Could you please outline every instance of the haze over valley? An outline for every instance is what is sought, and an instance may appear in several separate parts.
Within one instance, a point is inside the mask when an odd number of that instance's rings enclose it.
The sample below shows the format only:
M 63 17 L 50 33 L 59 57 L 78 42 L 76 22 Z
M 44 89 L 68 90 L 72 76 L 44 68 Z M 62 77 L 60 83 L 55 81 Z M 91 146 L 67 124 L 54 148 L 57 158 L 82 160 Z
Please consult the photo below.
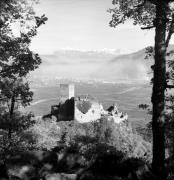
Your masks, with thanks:
M 141 126 L 151 119 L 147 114 L 147 112 L 139 109 L 138 105 L 142 103 L 150 104 L 151 85 L 149 85 L 152 74 L 151 73 L 150 67 L 153 62 L 154 61 L 145 59 L 145 49 L 129 54 L 120 54 L 119 51 L 84 51 L 74 50 L 70 50 L 60 50 L 51 55 L 41 55 L 43 63 L 42 63 L 38 70 L 35 71 L 31 76 L 31 86 L 34 91 L 34 101 L 27 110 L 32 110 L 38 116 L 49 113 L 51 105 L 58 104 L 60 93 L 59 84 L 64 83 L 75 83 L 75 92 L 76 96 L 83 94 L 89 94 L 97 98 L 103 105 L 105 109 L 114 104 L 112 103 L 117 103 L 120 110 L 121 111 L 128 113 L 130 122 L 132 122 L 136 126 Z
M 129 54 L 120 54 L 119 51 L 110 51 L 106 50 L 102 51 L 91 51 L 69 50 L 61 50 L 57 51 L 53 54 L 49 55 L 41 55 L 42 59 L 42 63 L 40 66 L 32 75 L 35 79 L 49 79 L 60 78 L 60 77 L 64 78 L 85 79 L 92 80 L 96 79 L 97 80 L 101 80 L 111 82 L 137 82 L 143 83 L 149 81 L 151 75 L 149 74 L 150 70 L 150 64 L 153 64 L 152 60 L 144 60 L 145 54 L 145 49 Z

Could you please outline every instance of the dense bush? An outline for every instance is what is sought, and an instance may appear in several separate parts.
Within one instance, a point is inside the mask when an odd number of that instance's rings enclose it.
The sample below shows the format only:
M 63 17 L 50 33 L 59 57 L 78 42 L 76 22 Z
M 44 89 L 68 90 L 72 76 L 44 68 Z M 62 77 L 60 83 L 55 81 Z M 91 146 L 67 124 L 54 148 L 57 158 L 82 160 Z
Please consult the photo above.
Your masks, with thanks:
M 148 164 L 146 164 L 143 160 L 136 158 L 125 158 L 125 155 L 121 152 L 114 151 L 116 152 L 102 154 L 102 155 L 97 157 L 93 164 L 78 174 L 77 179 L 78 180 L 101 180 L 99 179 L 106 180 L 149 180 L 154 180 L 153 175 L 150 171 Z
M 18 111 L 16 111 L 13 115 L 13 119 L 10 118 L 8 113 L 1 114 L 0 117 L 0 159 L 4 161 L 5 162 L 9 157 L 14 155 L 15 153 L 28 150 L 28 149 L 33 148 L 33 145 L 24 138 L 23 137 L 24 132 L 29 128 L 34 125 L 33 115 L 32 113 L 26 114 L 24 114 Z M 10 130 L 10 135 L 9 132 L 9 128 Z
M 75 121 L 65 121 L 57 122 L 56 119 L 52 119 L 48 118 L 44 120 L 40 118 L 36 119 L 32 127 L 20 134 L 20 146 L 28 147 L 28 149 L 24 149 L 19 152 L 15 152 L 20 156 L 15 156 L 10 160 L 15 159 L 15 163 L 23 161 L 23 165 L 25 164 L 30 167 L 29 169 L 33 171 L 40 177 L 45 176 L 44 174 L 53 173 L 58 173 L 79 174 L 78 179 L 83 179 L 82 173 L 86 174 L 85 177 L 89 175 L 91 178 L 95 179 L 95 172 L 98 178 L 109 179 L 114 179 L 114 177 L 119 177 L 115 179 L 124 179 L 123 174 L 126 167 L 127 171 L 126 178 L 130 173 L 134 174 L 137 170 L 137 167 L 144 167 L 146 161 L 151 162 L 151 147 L 150 143 L 146 142 L 132 130 L 131 125 L 127 122 L 123 122 L 119 124 L 112 121 L 108 121 L 107 117 L 104 117 L 98 121 L 81 124 Z M 127 167 L 134 164 L 136 166 L 133 170 Z M 23 166 L 17 165 L 19 171 Z M 118 174 L 118 170 L 120 167 L 119 173 L 123 172 L 122 175 Z M 17 148 L 19 146 L 14 139 L 14 145 L 16 142 Z M 22 160 L 25 156 L 26 162 Z M 115 172 L 115 168 L 117 168 L 116 175 Z M 143 166 L 141 163 L 138 162 L 144 162 Z M 129 159 L 132 159 L 130 164 Z M 38 155 L 40 151 L 41 155 Z M 113 161 L 109 161 L 112 159 L 113 157 Z M 107 169 L 100 170 L 104 168 Z M 12 171 L 19 172 L 14 170 Z
M 90 137 L 94 137 L 96 139 L 96 143 L 101 143 L 106 144 L 113 147 L 117 150 L 123 152 L 128 156 L 130 157 L 134 156 L 135 157 L 139 157 L 144 158 L 150 160 L 151 156 L 151 144 L 145 141 L 139 136 L 133 132 L 130 124 L 126 122 L 123 122 L 119 124 L 115 123 L 112 121 L 108 121 L 107 118 L 103 118 L 98 121 L 91 124 L 93 128 L 92 136 Z M 87 135 L 88 137 L 89 135 L 89 129 Z M 89 128 L 90 130 L 91 132 L 91 128 Z M 146 154 L 146 158 L 145 156 Z
M 83 154 L 86 159 L 87 164 L 91 162 L 93 158 L 102 153 L 108 151 L 108 149 L 115 151 L 119 151 L 124 152 L 125 156 L 130 157 L 141 158 L 149 162 L 151 161 L 151 144 L 145 141 L 142 137 L 138 135 L 133 132 L 130 123 L 124 122 L 117 124 L 112 121 L 108 121 L 107 118 L 103 118 L 95 122 L 81 124 L 74 121 L 66 122 L 58 122 L 58 126 L 60 127 L 60 141 L 68 147 L 72 147 L 78 149 L 79 153 Z
M 56 121 L 56 119 L 47 119 L 43 120 L 42 118 L 39 118 L 35 120 L 35 124 L 24 133 L 23 136 L 25 140 L 32 143 L 35 148 L 39 149 L 50 150 L 56 146 L 57 146 L 57 142 L 59 142 L 60 141 L 61 133 L 60 127 L 58 125 Z
M 67 148 L 71 147 L 79 149 L 79 153 L 82 153 L 83 155 L 88 157 L 89 161 L 100 152 L 100 146 L 113 147 L 115 150 L 123 152 L 127 157 L 135 157 L 144 159 L 150 162 L 151 160 L 151 144 L 145 141 L 142 137 L 132 130 L 131 125 L 127 122 L 123 122 L 118 124 L 113 121 L 109 121 L 106 116 L 95 122 L 85 123 L 82 124 L 75 121 L 66 121 L 56 122 L 56 119 L 52 119 L 48 118 L 43 120 L 42 118 L 37 119 L 35 124 L 30 129 L 25 132 L 24 136 L 28 141 L 33 143 L 36 148 L 50 150 L 59 145 L 60 143 L 65 145 Z

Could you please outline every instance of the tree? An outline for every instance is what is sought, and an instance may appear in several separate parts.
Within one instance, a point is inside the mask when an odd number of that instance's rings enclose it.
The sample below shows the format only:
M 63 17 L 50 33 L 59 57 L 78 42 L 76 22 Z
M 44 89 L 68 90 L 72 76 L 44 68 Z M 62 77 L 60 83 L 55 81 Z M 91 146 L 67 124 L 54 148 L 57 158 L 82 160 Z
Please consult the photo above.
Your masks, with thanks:
M 33 123 L 32 118 L 33 115 L 31 113 L 27 114 L 22 114 L 17 107 L 21 106 L 25 107 L 31 103 L 33 94 L 31 90 L 30 92 L 29 84 L 26 78 L 29 73 L 37 68 L 41 62 L 41 59 L 38 54 L 31 51 L 29 47 L 32 39 L 37 33 L 37 28 L 44 24 L 47 19 L 44 15 L 40 17 L 36 16 L 33 6 L 39 0 L 1 0 L 0 3 L 0 128 L 1 132 L 0 141 L 0 159 L 4 161 L 4 165 L 2 166 L 6 169 L 6 159 L 7 155 L 10 155 L 13 151 L 26 149 L 31 146 L 21 139 L 20 133 L 27 128 Z M 12 27 L 14 24 L 20 27 L 20 31 L 17 36 L 13 33 L 13 29 Z
M 21 131 L 25 129 L 32 123 L 31 120 L 32 114 L 23 115 L 18 111 L 18 107 L 21 106 L 25 107 L 25 106 L 29 105 L 32 100 L 33 93 L 34 92 L 30 91 L 29 84 L 26 78 L 29 73 L 37 68 L 41 62 L 39 55 L 31 51 L 29 47 L 32 39 L 37 33 L 37 28 L 44 24 L 47 19 L 44 15 L 40 17 L 36 16 L 33 7 L 33 3 L 38 2 L 35 0 L 2 0 L 0 3 L 0 91 L 1 89 L 0 98 L 1 103 L 0 116 L 1 121 L 0 128 L 8 131 L 8 137 L 10 141 L 11 139 L 12 133 Z M 20 27 L 20 33 L 16 36 L 13 32 L 12 26 L 15 24 Z
M 0 30 L 1 32 L 0 36 L 1 40 L 0 47 L 0 79 L 1 101 L 6 102 L 5 105 L 7 107 L 2 114 L 5 119 L 9 122 L 9 130 L 8 128 L 9 135 L 9 139 L 11 136 L 12 130 L 15 113 L 16 103 L 21 103 L 19 104 L 25 107 L 32 101 L 32 97 L 33 93 L 30 91 L 29 84 L 25 79 L 29 72 L 34 70 L 38 67 L 41 62 L 41 59 L 38 54 L 33 53 L 29 48 L 30 43 L 32 38 L 37 34 L 37 28 L 42 24 L 44 24 L 47 19 L 44 15 L 40 17 L 36 17 L 32 6 L 29 5 L 29 2 L 35 2 L 34 0 L 30 1 L 26 1 L 22 0 L 19 1 L 13 0 L 10 1 L 2 1 L 0 5 L 4 7 L 1 12 L 0 17 L 4 20 L 1 24 Z M 12 23 L 19 23 L 20 28 L 22 26 L 20 34 L 16 37 L 13 33 L 11 27 Z
M 22 116 L 21 117 L 18 111 L 17 111 L 20 105 L 22 105 L 24 107 L 28 105 L 32 100 L 33 92 L 31 91 L 30 90 L 28 82 L 23 82 L 23 80 L 22 78 L 18 79 L 13 79 L 5 78 L 0 81 L 1 97 L 1 103 L 3 103 L 4 109 L 5 110 L 1 111 L 0 118 L 1 116 L 0 128 L 3 129 L 8 130 L 8 136 L 10 140 L 12 134 L 14 131 L 18 131 L 20 130 L 28 127 L 30 123 L 29 122 L 31 115 L 32 114 L 30 114 L 25 117 L 24 115 Z M 25 123 L 25 128 L 24 126 Z
M 40 17 L 36 16 L 35 12 L 33 8 L 33 4 L 38 2 L 36 0 L 2 0 L 0 3 L 0 76 L 4 77 L 8 76 L 12 73 L 14 76 L 14 73 L 20 76 L 25 76 L 28 72 L 33 70 L 38 67 L 41 62 L 41 60 L 38 54 L 32 52 L 29 48 L 30 43 L 32 38 L 37 34 L 37 29 L 40 25 L 44 24 L 47 19 L 44 14 Z M 18 36 L 14 35 L 12 27 L 14 24 L 20 27 L 20 31 Z
M 174 11 L 173 6 L 174 0 L 132 0 L 134 1 L 126 0 L 113 0 L 113 5 L 115 5 L 115 8 L 109 10 L 110 13 L 112 13 L 112 19 L 110 22 L 110 27 L 115 27 L 120 24 L 125 22 L 127 20 L 132 19 L 134 25 L 138 24 L 142 26 L 142 29 L 150 29 L 155 28 L 155 48 L 154 46 L 155 53 L 154 58 L 155 62 L 153 68 L 153 86 L 152 99 L 151 99 L 153 107 L 152 110 L 153 114 L 152 119 L 153 143 L 153 155 L 152 168 L 155 175 L 160 179 L 165 179 L 164 167 L 165 153 L 165 131 L 164 127 L 165 121 L 165 90 L 168 88 L 173 88 L 174 85 L 168 84 L 167 80 L 166 71 L 166 55 L 168 46 L 173 33 L 174 33 Z

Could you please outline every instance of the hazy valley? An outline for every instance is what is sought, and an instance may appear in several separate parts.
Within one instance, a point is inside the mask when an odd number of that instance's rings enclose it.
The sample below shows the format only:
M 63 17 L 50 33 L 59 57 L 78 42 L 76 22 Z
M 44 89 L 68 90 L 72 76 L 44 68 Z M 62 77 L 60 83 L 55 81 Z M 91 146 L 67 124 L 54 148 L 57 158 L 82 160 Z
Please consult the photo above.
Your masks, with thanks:
M 149 84 L 151 76 L 150 69 L 150 65 L 152 64 L 152 60 L 144 59 L 145 55 L 145 51 L 144 49 L 131 54 L 120 54 L 116 51 L 108 52 L 110 51 L 88 51 L 66 50 L 61 50 L 52 55 L 42 55 L 43 62 L 38 70 L 31 75 L 31 86 L 34 91 L 34 100 L 30 107 L 26 110 L 33 110 L 36 116 L 49 113 L 51 105 L 58 104 L 60 94 L 59 89 L 59 84 L 64 83 L 75 83 L 75 92 L 77 96 L 83 94 L 89 94 L 97 98 L 103 105 L 105 109 L 114 103 L 118 104 L 120 111 L 127 112 L 129 116 L 129 120 L 136 126 L 144 125 L 150 118 L 145 111 L 139 109 L 138 105 L 142 103 L 150 104 L 151 87 Z
M 121 54 L 116 51 L 90 51 L 68 50 L 60 50 L 51 55 L 41 55 L 42 63 L 39 68 L 31 75 L 37 79 L 52 78 L 59 77 L 68 78 L 100 80 L 116 82 L 135 82 L 139 81 L 141 83 L 148 81 L 151 75 L 149 74 L 150 70 L 150 65 L 153 63 L 152 60 L 145 60 L 145 51 L 144 49 L 137 52 L 129 54 Z

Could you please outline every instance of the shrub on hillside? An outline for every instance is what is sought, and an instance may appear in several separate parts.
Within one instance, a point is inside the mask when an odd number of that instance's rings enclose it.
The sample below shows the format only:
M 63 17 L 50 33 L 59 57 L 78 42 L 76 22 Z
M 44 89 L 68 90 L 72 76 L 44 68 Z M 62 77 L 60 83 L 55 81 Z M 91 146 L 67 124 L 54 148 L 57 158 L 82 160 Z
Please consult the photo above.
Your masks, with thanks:
M 147 142 L 140 136 L 135 133 L 137 132 L 133 132 L 131 125 L 132 124 L 126 123 L 128 122 L 123 122 L 119 124 L 112 122 L 114 121 L 109 121 L 105 118 L 101 119 L 100 119 L 98 123 L 95 123 L 95 129 L 96 135 L 99 140 L 99 142 L 105 142 L 110 145 L 114 147 L 118 150 L 123 152 L 128 155 L 126 156 L 133 157 L 147 159 L 149 162 L 151 159 L 151 144 Z
M 33 143 L 35 147 L 41 149 L 50 150 L 63 145 L 63 150 L 72 149 L 77 154 L 81 155 L 85 159 L 86 167 L 93 162 L 96 158 L 104 153 L 121 152 L 127 157 L 132 157 L 144 159 L 147 161 L 151 161 L 151 144 L 145 141 L 139 136 L 133 132 L 131 126 L 127 122 L 123 122 L 118 124 L 113 121 L 109 121 L 106 117 L 97 121 L 88 123 L 81 124 L 75 121 L 66 121 L 56 122 L 56 119 L 49 119 L 43 120 L 41 119 L 37 120 L 35 125 L 26 132 L 29 134 L 30 139 Z
M 142 160 L 143 159 L 135 158 L 127 158 L 124 153 L 116 151 L 108 153 L 106 153 L 106 152 L 97 157 L 93 163 L 90 166 L 79 173 L 76 180 L 103 180 L 109 180 L 107 179 L 114 180 L 149 180 L 155 180 L 153 175 L 150 170 L 149 165 Z
M 114 179 L 113 177 L 119 174 L 112 174 L 114 171 L 112 167 L 122 169 L 118 172 L 124 172 L 126 167 L 128 173 L 132 170 L 126 165 L 128 164 L 132 166 L 134 164 L 139 167 L 138 163 L 144 159 L 150 161 L 151 153 L 150 148 L 151 150 L 150 144 L 144 141 L 141 137 L 137 135 L 133 132 L 131 126 L 127 122 L 123 122 L 117 125 L 114 121 L 108 121 L 107 116 L 97 121 L 88 123 L 81 124 L 75 121 L 68 121 L 56 122 L 56 119 L 48 119 L 50 118 L 44 120 L 40 118 L 35 120 L 35 124 L 23 133 L 22 138 L 24 140 L 19 142 L 25 142 L 32 145 L 31 149 L 37 148 L 35 149 L 45 150 L 41 155 L 45 154 L 48 155 L 50 162 L 43 160 L 42 162 L 36 158 L 37 166 L 38 164 L 36 171 L 41 172 L 43 169 L 43 174 L 48 171 L 43 168 L 45 162 L 52 166 L 51 171 L 55 172 L 64 173 L 77 173 L 81 174 L 81 169 L 85 169 L 85 176 L 88 174 L 94 178 L 96 173 L 98 173 L 98 179 L 105 177 L 104 179 Z M 30 159 L 28 155 L 29 161 L 33 162 L 34 157 Z M 102 170 L 101 169 L 106 167 L 110 168 L 108 169 Z M 50 160 L 50 154 L 54 158 Z M 36 150 L 37 154 L 42 151 Z M 123 179 L 121 174 L 118 178 Z M 128 161 L 131 157 L 131 163 Z M 99 173 L 101 170 L 104 174 Z M 110 173 L 113 175 L 108 176 Z M 82 176 L 78 176 L 82 179 Z M 23 154 L 28 154 L 29 152 Z M 109 160 L 113 159 L 113 161 Z
M 65 143 L 68 147 L 72 146 L 76 147 L 76 145 L 78 150 L 79 148 L 79 153 L 81 153 L 89 159 L 87 160 L 93 159 L 91 158 L 102 152 L 102 148 L 106 148 L 106 152 L 107 150 L 106 146 L 107 147 L 112 147 L 112 149 L 123 152 L 126 156 L 140 158 L 148 160 L 146 161 L 151 161 L 151 144 L 145 141 L 142 137 L 138 135 L 133 132 L 130 124 L 123 122 L 119 124 L 115 123 L 112 121 L 108 121 L 108 119 L 107 118 L 103 118 L 99 120 L 94 122 L 93 122 L 81 124 L 74 121 L 70 122 L 59 122 L 58 125 L 60 126 L 61 132 L 61 141 Z
M 33 126 L 34 122 L 32 118 L 33 118 L 33 114 L 32 113 L 26 114 L 24 114 L 18 111 L 17 111 L 13 114 L 13 118 L 12 119 L 10 118 L 8 113 L 1 114 L 0 117 L 0 159 L 4 161 L 5 162 L 9 157 L 14 155 L 15 153 L 28 150 L 28 149 L 32 148 L 32 144 L 27 141 L 22 137 L 25 130 L 32 126 Z
M 60 128 L 57 123 L 56 120 L 57 119 L 48 119 L 42 120 L 44 119 L 41 118 L 37 119 L 35 124 L 24 133 L 24 137 L 28 142 L 32 142 L 35 148 L 40 149 L 50 150 L 56 146 L 57 146 L 57 142 L 60 141 L 61 133 Z

